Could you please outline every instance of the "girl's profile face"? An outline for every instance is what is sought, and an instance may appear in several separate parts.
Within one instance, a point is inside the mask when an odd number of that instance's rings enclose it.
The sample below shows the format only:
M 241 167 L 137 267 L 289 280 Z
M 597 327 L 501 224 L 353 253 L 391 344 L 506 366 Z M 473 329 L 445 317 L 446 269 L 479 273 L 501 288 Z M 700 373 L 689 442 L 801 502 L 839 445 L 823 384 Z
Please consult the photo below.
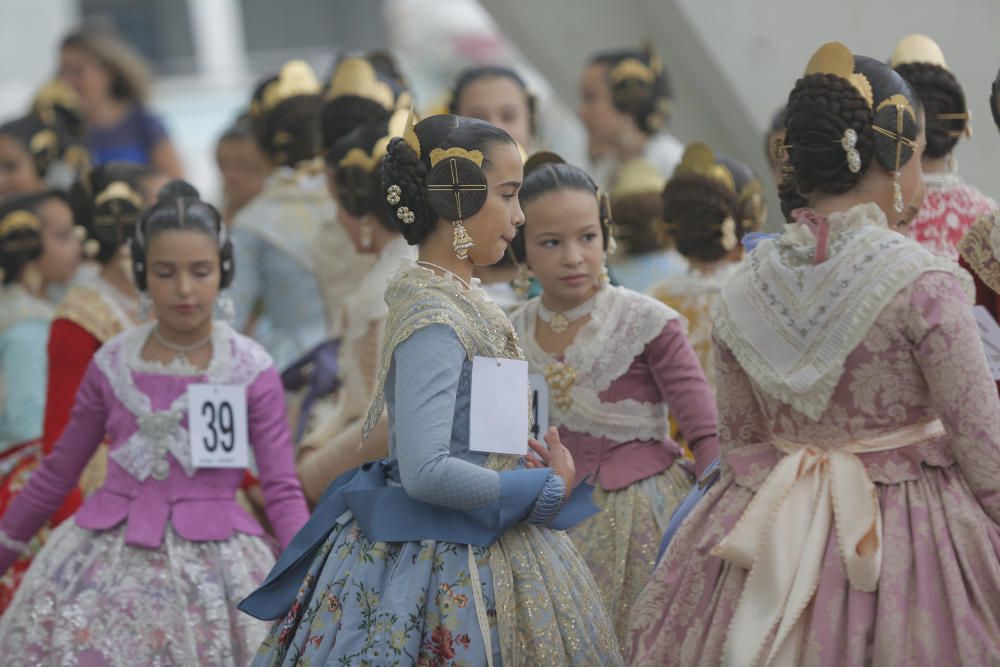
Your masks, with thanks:
M 514 144 L 506 141 L 490 143 L 487 152 L 487 162 L 484 166 L 487 180 L 487 197 L 482 209 L 463 222 L 475 245 L 469 251 L 469 258 L 475 266 L 490 266 L 500 260 L 515 237 L 517 229 L 525 220 L 517 197 L 523 178 L 523 163 L 520 152 Z
M 598 202 L 593 193 L 575 189 L 568 189 L 548 192 L 529 202 L 525 209 L 526 220 L 524 234 L 526 263 L 541 285 L 544 292 L 567 302 L 584 302 L 596 290 L 604 263 L 603 239 Z
M 42 253 L 38 261 L 39 267 L 47 283 L 62 284 L 69 282 L 74 275 L 79 264 L 81 255 L 81 243 L 74 230 L 74 222 L 72 212 L 68 204 L 58 197 L 50 197 L 37 208 L 42 225 Z
M 191 229 L 179 230 L 172 229 L 158 233 L 149 238 L 146 253 L 147 287 L 158 320 L 176 331 L 195 331 L 212 318 L 215 301 L 220 288 L 220 267 L 218 242 L 205 232 Z

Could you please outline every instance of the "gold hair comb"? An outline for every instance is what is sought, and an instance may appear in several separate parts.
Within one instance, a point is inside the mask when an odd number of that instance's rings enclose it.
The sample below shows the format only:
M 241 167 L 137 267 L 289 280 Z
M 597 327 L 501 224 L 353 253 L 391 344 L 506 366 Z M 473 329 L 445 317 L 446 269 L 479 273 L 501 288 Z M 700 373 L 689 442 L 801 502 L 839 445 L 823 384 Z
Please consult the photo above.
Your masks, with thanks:
M 292 97 L 318 94 L 321 88 L 310 65 L 302 60 L 292 60 L 283 65 L 276 80 L 267 85 L 262 93 L 259 107 L 259 111 L 269 111 L 275 107 L 281 102 Z
M 112 200 L 123 200 L 132 204 L 136 208 L 140 210 L 143 206 L 142 196 L 125 181 L 117 180 L 112 182 L 97 195 L 94 201 L 96 206 L 101 206 L 105 203 Z
M 736 194 L 734 178 L 727 167 L 717 162 L 715 155 L 705 143 L 696 142 L 686 146 L 681 162 L 674 170 L 673 177 L 681 175 L 696 175 L 714 180 Z
M 446 149 L 436 148 L 431 151 L 429 157 L 432 168 L 443 160 L 452 157 L 459 158 L 463 158 L 474 162 L 477 166 L 482 167 L 484 156 L 482 152 L 478 150 L 474 150 L 470 151 L 460 147 L 454 147 Z
M 343 59 L 337 66 L 326 96 L 327 101 L 348 95 L 370 100 L 389 110 L 396 107 L 396 96 L 391 87 L 386 82 L 379 80 L 377 73 L 371 62 L 362 57 L 353 56 Z
M 34 213 L 21 209 L 12 212 L 3 217 L 0 221 L 0 238 L 8 236 L 18 231 L 25 230 L 38 231 L 42 228 L 39 218 Z
M 943 53 L 939 45 L 931 38 L 921 34 L 914 34 L 903 38 L 896 46 L 890 60 L 890 67 L 894 68 L 902 64 L 913 63 L 922 63 L 936 65 L 948 70 Z
M 845 45 L 839 42 L 829 42 L 816 51 L 807 64 L 805 75 L 816 74 L 831 74 L 847 80 L 861 95 L 867 102 L 870 107 L 874 105 L 874 95 L 870 82 L 864 74 L 854 72 L 854 55 Z

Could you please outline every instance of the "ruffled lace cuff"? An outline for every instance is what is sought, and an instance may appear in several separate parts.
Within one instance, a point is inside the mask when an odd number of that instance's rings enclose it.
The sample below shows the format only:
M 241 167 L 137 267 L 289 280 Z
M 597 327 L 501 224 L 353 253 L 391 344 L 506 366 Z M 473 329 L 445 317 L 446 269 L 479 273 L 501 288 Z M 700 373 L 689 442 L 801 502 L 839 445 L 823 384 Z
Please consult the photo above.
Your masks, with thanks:
M 533 509 L 528 518 L 528 523 L 546 525 L 559 514 L 566 500 L 566 484 L 562 477 L 552 472 L 548 477 L 544 486 L 536 501 Z

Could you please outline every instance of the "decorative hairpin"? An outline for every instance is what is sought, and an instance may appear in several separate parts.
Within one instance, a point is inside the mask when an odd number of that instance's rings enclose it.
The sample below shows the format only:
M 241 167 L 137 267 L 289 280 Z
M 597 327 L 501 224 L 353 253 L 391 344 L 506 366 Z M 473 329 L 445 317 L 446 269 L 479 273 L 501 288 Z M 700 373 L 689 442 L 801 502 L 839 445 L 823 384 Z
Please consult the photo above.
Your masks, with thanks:
M 387 188 L 386 200 L 391 206 L 396 206 L 400 203 L 402 191 L 399 185 L 393 184 Z
M 858 139 L 856 131 L 851 128 L 846 128 L 839 142 L 845 152 L 849 169 L 853 173 L 858 173 L 862 166 L 860 154 L 856 147 Z
M 8 236 L 16 232 L 25 230 L 38 231 L 42 228 L 39 218 L 33 213 L 23 209 L 19 209 L 8 214 L 0 220 L 0 238 Z
M 377 72 L 371 62 L 365 58 L 357 56 L 351 56 L 344 59 L 337 64 L 330 86 L 324 98 L 328 101 L 344 96 L 355 96 L 375 102 L 388 110 L 395 108 L 397 103 L 396 96 L 391 86 L 378 78 Z
M 412 224 L 415 220 L 415 215 L 407 206 L 402 206 L 397 209 L 396 213 L 396 217 L 406 225 Z
M 808 63 L 805 71 L 805 75 L 816 74 L 831 74 L 847 80 L 861 95 L 866 101 L 870 108 L 874 103 L 874 95 L 870 82 L 864 74 L 854 72 L 854 55 L 845 45 L 839 42 L 829 42 L 816 51 Z

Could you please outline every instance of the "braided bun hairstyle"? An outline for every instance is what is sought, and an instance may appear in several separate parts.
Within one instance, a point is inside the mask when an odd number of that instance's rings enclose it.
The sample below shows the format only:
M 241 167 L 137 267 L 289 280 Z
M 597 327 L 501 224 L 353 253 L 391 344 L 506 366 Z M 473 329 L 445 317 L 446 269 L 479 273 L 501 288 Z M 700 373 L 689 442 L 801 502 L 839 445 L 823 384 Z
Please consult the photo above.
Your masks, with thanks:
M 603 65 L 607 67 L 612 100 L 616 109 L 632 118 L 639 130 L 645 134 L 650 135 L 660 131 L 669 121 L 668 107 L 673 95 L 669 78 L 661 63 L 652 51 L 648 50 L 623 50 L 599 53 L 591 59 L 590 65 Z M 647 70 L 641 76 L 626 72 L 619 76 L 615 75 L 616 69 L 627 61 L 635 61 Z
M 608 195 L 602 192 L 588 173 L 579 167 L 565 163 L 558 155 L 548 152 L 541 152 L 533 155 L 526 163 L 524 181 L 519 192 L 519 199 L 522 209 L 526 209 L 529 203 L 549 193 L 567 190 L 576 190 L 593 195 L 598 201 L 603 250 L 607 250 L 611 241 L 611 227 L 613 223 Z M 527 222 L 527 217 L 525 223 L 518 228 L 511 246 L 515 259 L 522 264 L 526 262 L 525 238 Z
M 148 167 L 134 163 L 118 161 L 105 163 L 82 175 L 71 187 L 68 197 L 75 222 L 86 230 L 88 240 L 84 245 L 86 254 L 102 264 L 107 264 L 116 256 L 122 245 L 130 242 L 142 207 L 136 196 L 141 190 L 141 180 L 153 173 Z M 110 187 L 117 182 L 128 188 Z M 86 252 L 88 246 L 94 247 L 94 251 Z
M 808 196 L 813 193 L 842 194 L 856 187 L 873 163 L 890 172 L 906 164 L 914 152 L 906 144 L 899 144 L 899 162 L 897 166 L 897 140 L 875 131 L 873 125 L 894 132 L 902 125 L 901 137 L 915 142 L 920 131 L 917 122 L 905 112 L 899 115 L 896 104 L 888 104 L 877 111 L 879 104 L 895 95 L 902 95 L 917 114 L 921 103 L 910 85 L 897 73 L 882 62 L 863 56 L 854 56 L 854 72 L 865 75 L 873 90 L 874 109 L 851 82 L 837 75 L 824 73 L 807 74 L 798 80 L 789 96 L 786 111 L 786 139 L 789 176 L 778 186 L 783 215 L 789 220 L 792 211 L 808 205 Z M 851 171 L 841 140 L 849 128 L 857 134 L 856 148 L 860 157 L 860 171 Z
M 379 224 L 391 231 L 398 231 L 396 227 L 383 213 L 385 199 L 381 191 L 381 180 L 379 169 L 381 158 L 370 169 L 356 164 L 340 164 L 352 151 L 359 150 L 366 156 L 370 156 L 376 146 L 388 133 L 388 125 L 384 122 L 368 124 L 357 128 L 335 142 L 326 155 L 327 168 L 332 172 L 337 194 L 338 204 L 351 214 L 357 217 L 374 214 Z
M 381 164 L 381 183 L 380 196 L 388 218 L 410 245 L 418 245 L 435 229 L 439 219 L 454 220 L 459 218 L 453 191 L 429 191 L 427 186 L 451 184 L 450 160 L 442 160 L 432 168 L 429 154 L 435 149 L 461 148 L 468 151 L 477 150 L 485 154 L 482 168 L 469 159 L 454 159 L 457 170 L 458 183 L 486 185 L 485 171 L 489 166 L 488 147 L 494 143 L 514 144 L 514 140 L 503 130 L 483 121 L 454 115 L 434 115 L 421 121 L 413 128 L 420 145 L 420 154 L 402 138 L 398 137 L 389 142 L 387 153 Z M 467 220 L 482 208 L 487 196 L 487 190 L 462 190 L 459 194 L 462 217 Z M 393 184 L 401 190 L 397 204 L 387 201 L 385 195 Z M 413 216 L 411 222 L 403 222 L 403 207 Z
M 371 64 L 376 80 L 390 89 L 394 100 L 391 106 L 372 99 L 355 94 L 341 94 L 336 97 L 324 100 L 320 113 L 320 123 L 323 147 L 328 149 L 341 138 L 356 128 L 368 124 L 376 124 L 388 121 L 394 111 L 409 96 L 405 81 L 391 55 L 385 52 L 377 51 L 363 57 Z M 337 70 L 335 66 L 329 87 L 337 75 Z
M 917 92 L 925 111 L 926 155 L 931 158 L 945 157 L 952 152 L 960 137 L 966 132 L 969 120 L 958 118 L 939 119 L 940 114 L 963 114 L 968 112 L 964 92 L 957 79 L 948 69 L 936 64 L 910 62 L 897 65 L 895 69 Z
M 43 251 L 41 223 L 36 207 L 49 197 L 32 194 L 9 199 L 0 206 L 0 269 L 3 275 L 3 284 L 7 285 L 15 283 L 20 280 L 26 266 L 30 263 L 39 259 Z
M 717 162 L 725 166 L 734 179 L 735 190 L 716 179 L 693 173 L 682 173 L 675 176 L 668 182 L 663 191 L 663 216 L 678 251 L 687 258 L 703 262 L 714 262 L 722 259 L 738 246 L 739 240 L 747 233 L 756 229 L 763 215 L 759 194 L 755 200 L 752 195 L 740 198 L 737 193 L 748 192 L 747 187 L 759 182 L 747 166 L 730 158 L 717 155 Z
M 202 200 L 197 189 L 185 181 L 178 179 L 169 182 L 159 191 L 156 202 L 143 212 L 136 226 L 136 230 L 131 242 L 133 271 L 136 287 L 143 292 L 147 287 L 146 255 L 150 242 L 164 232 L 175 230 L 196 231 L 206 235 L 218 243 L 220 255 L 220 290 L 230 286 L 235 270 L 232 246 L 220 213 L 210 204 Z

